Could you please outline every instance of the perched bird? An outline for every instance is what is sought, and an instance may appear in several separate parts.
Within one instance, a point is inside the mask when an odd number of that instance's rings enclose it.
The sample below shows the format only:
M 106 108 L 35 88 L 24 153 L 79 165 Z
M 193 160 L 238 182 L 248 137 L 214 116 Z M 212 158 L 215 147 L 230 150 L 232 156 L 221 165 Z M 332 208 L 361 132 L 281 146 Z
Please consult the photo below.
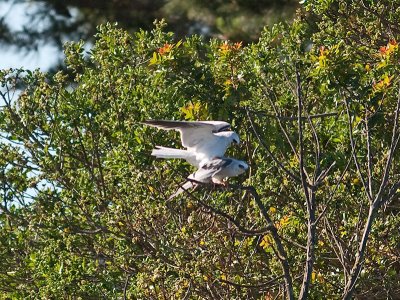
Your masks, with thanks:
M 177 158 L 184 159 L 194 166 L 199 167 L 206 162 L 211 160 L 216 157 L 223 157 L 227 149 L 231 143 L 239 144 L 240 140 L 238 134 L 232 131 L 226 131 L 231 128 L 229 123 L 221 121 L 178 121 L 156 120 L 143 121 L 144 124 L 166 130 L 176 130 L 180 132 L 182 145 L 187 150 L 158 146 L 152 151 L 152 155 L 161 158 Z
M 195 173 L 191 174 L 187 177 L 188 180 L 172 195 L 169 198 L 169 200 L 175 197 L 185 191 L 195 187 L 200 183 L 212 183 L 225 185 L 225 179 L 231 177 L 237 176 L 245 172 L 249 168 L 246 162 L 238 160 L 232 158 L 222 157 L 217 157 L 213 159 L 202 164 Z

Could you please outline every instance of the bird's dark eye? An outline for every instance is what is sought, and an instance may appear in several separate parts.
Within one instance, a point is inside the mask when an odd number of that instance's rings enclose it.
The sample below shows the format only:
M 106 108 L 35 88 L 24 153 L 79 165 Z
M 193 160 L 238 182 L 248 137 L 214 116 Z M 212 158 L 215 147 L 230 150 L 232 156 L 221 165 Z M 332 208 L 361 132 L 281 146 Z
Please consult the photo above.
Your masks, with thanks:
M 235 139 L 233 141 L 235 144 L 239 144 L 239 142 Z
M 244 169 L 244 166 L 243 165 L 239 165 L 239 168 Z

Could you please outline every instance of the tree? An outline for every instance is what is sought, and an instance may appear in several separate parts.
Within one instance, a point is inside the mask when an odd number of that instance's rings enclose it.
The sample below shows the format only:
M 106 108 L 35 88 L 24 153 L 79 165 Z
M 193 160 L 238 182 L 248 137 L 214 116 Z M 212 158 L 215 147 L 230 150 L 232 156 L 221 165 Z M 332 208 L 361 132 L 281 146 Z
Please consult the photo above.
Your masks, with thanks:
M 37 71 L 2 70 L 2 91 L 0 168 L 2 176 L 0 234 L 2 256 L 0 286 L 5 297 L 62 298 L 189 299 L 256 299 L 278 297 L 290 299 L 320 299 L 324 297 L 348 299 L 395 298 L 399 292 L 398 208 L 399 194 L 399 114 L 400 108 L 398 26 L 400 17 L 393 0 L 366 4 L 361 1 L 307 1 L 306 12 L 289 25 L 280 24 L 264 29 L 258 42 L 244 47 L 241 43 L 213 39 L 209 44 L 196 35 L 177 42 L 172 33 L 164 32 L 165 23 L 157 23 L 152 31 L 140 31 L 132 35 L 110 24 L 100 26 L 95 45 L 90 53 L 85 53 L 83 43 L 70 43 L 65 50 L 67 66 L 75 76 L 72 85 L 63 70 L 51 77 Z M 139 124 L 143 119 L 222 119 L 231 122 L 243 141 L 239 148 L 231 149 L 229 155 L 248 161 L 252 167 L 247 176 L 232 180 L 232 187 L 216 189 L 206 186 L 171 201 L 166 201 L 189 173 L 189 166 L 183 162 L 155 160 L 148 155 L 154 145 L 174 145 L 179 143 L 175 135 L 157 131 Z
M 15 29 L 6 18 L 14 12 L 10 8 L 0 20 L 0 40 L 3 45 L 12 45 L 22 49 L 37 50 L 43 43 L 57 46 L 62 48 L 65 41 L 78 40 L 92 41 L 98 25 L 107 22 L 118 22 L 121 27 L 131 31 L 142 29 L 151 29 L 154 20 L 163 18 L 167 20 L 169 28 L 179 38 L 196 33 L 208 37 L 221 35 L 227 38 L 249 41 L 256 40 L 263 26 L 274 23 L 279 20 L 289 19 L 293 17 L 298 2 L 293 0 L 278 1 L 274 0 L 253 1 L 212 1 L 208 2 L 193 0 L 189 1 L 185 0 L 153 1 L 146 0 L 136 1 L 78 1 L 74 0 L 64 1 L 39 1 L 9 0 L 11 8 L 20 6 L 26 9 L 26 17 L 28 21 L 22 29 Z

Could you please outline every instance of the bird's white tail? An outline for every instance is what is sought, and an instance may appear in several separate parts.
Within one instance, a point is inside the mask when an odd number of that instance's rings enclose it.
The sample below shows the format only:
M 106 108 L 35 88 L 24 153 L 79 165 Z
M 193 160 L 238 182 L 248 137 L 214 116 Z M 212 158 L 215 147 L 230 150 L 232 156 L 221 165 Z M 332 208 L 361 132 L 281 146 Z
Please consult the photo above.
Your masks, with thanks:
M 187 150 L 177 149 L 159 146 L 155 146 L 157 147 L 151 151 L 153 152 L 150 154 L 159 158 L 181 158 L 185 159 L 191 155 Z
M 182 185 L 181 186 L 177 191 L 168 198 L 168 200 L 170 200 L 174 198 L 182 193 L 191 189 L 197 186 L 197 184 L 191 181 L 187 181 Z
M 188 161 L 190 163 L 195 166 L 197 166 L 197 163 L 195 155 L 191 152 L 186 150 L 181 149 L 177 149 L 159 146 L 155 146 L 157 147 L 151 151 L 153 152 L 150 154 L 159 158 L 172 159 L 184 159 Z

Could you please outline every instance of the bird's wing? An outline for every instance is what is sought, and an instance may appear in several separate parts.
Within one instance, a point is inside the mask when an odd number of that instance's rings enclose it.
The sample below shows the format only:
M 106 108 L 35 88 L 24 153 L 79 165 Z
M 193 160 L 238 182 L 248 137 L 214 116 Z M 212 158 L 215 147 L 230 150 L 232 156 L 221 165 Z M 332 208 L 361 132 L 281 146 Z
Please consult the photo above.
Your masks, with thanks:
M 178 121 L 156 120 L 150 120 L 142 122 L 147 125 L 167 130 L 176 130 L 180 131 L 182 144 L 184 147 L 191 148 L 197 148 L 207 143 L 208 140 L 214 137 L 214 133 L 228 130 L 230 128 L 230 124 L 226 122 L 220 121 Z
M 194 182 L 190 181 L 186 181 L 186 182 L 182 184 L 178 190 L 168 198 L 168 201 L 174 198 L 180 194 L 193 188 L 196 188 L 197 184 Z
M 232 159 L 228 158 L 216 158 L 212 160 L 207 162 L 200 167 L 195 173 L 191 174 L 188 178 L 196 181 L 201 182 L 207 183 L 211 181 L 213 176 L 229 166 L 233 161 Z

